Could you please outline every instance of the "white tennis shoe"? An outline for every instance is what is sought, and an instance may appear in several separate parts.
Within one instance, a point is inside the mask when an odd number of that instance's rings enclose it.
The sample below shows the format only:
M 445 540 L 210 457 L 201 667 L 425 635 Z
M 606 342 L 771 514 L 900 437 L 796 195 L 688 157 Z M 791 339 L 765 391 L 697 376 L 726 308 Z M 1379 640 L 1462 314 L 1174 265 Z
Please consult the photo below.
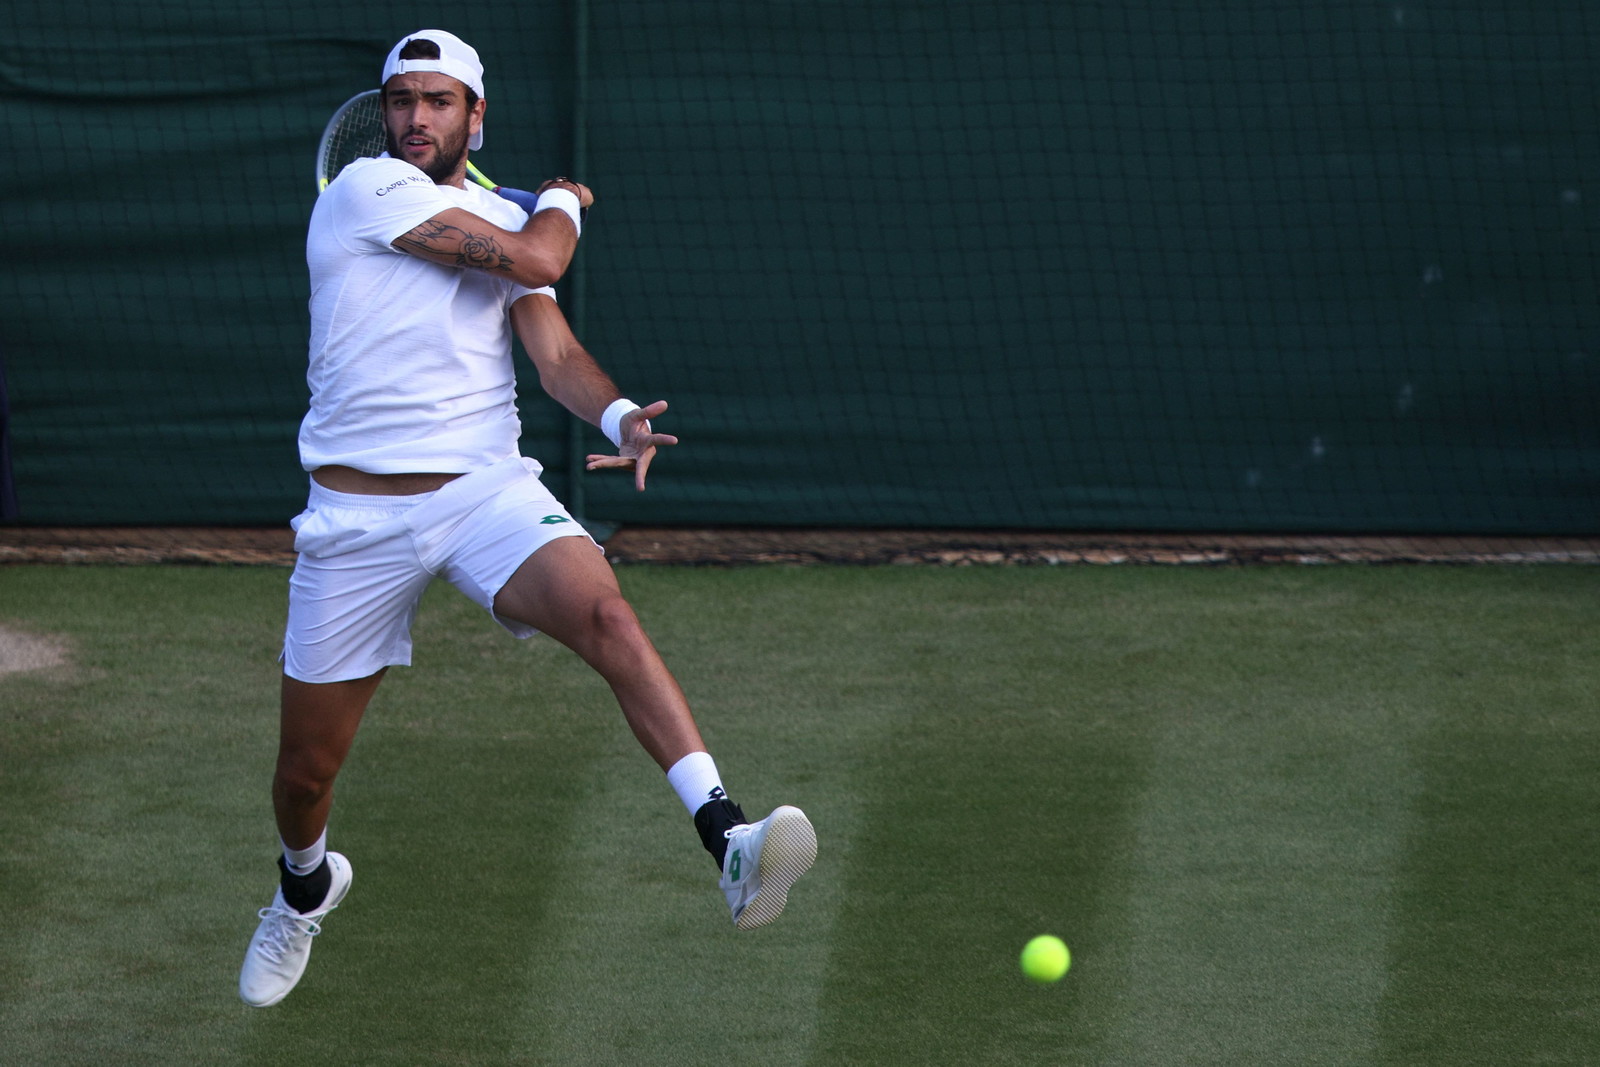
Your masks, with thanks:
M 779 806 L 765 819 L 753 824 L 741 824 L 725 832 L 728 845 L 719 886 L 725 893 L 735 925 L 742 930 L 756 929 L 776 919 L 785 908 L 790 887 L 811 867 L 818 852 L 815 831 L 804 813 L 795 806 Z
M 259 911 L 260 923 L 249 945 L 240 976 L 240 996 L 246 1004 L 258 1007 L 272 1006 L 282 1000 L 293 990 L 306 969 L 314 937 L 321 932 L 320 921 L 342 902 L 352 883 L 353 875 L 349 861 L 340 853 L 328 852 L 326 856 L 332 875 L 330 887 L 321 905 L 311 912 L 301 913 L 287 906 L 280 887 L 271 905 Z

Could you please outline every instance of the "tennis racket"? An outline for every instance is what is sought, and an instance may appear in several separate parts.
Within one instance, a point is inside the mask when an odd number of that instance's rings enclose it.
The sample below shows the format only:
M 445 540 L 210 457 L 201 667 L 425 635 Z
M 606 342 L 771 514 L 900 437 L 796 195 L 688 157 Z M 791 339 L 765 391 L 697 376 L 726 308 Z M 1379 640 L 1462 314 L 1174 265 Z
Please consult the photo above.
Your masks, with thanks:
M 332 116 L 324 131 L 317 151 L 316 174 L 319 195 L 345 166 L 357 159 L 378 156 L 386 150 L 387 142 L 382 116 L 382 90 L 368 90 L 350 98 Z M 468 160 L 467 175 L 477 184 L 519 205 L 532 215 L 537 198 L 534 193 L 496 185 Z

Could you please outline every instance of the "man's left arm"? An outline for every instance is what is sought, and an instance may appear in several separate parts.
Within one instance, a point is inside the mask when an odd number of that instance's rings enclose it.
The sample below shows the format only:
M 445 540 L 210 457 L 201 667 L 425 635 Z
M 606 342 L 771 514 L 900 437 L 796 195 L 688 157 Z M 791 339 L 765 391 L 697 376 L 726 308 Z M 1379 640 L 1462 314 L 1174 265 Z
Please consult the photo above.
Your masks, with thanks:
M 544 294 L 536 293 L 520 297 L 511 307 L 511 322 L 529 357 L 537 369 L 542 389 L 574 414 L 599 428 L 605 411 L 622 397 L 615 384 L 576 338 L 555 300 Z M 658 401 L 622 415 L 617 430 L 618 455 L 588 455 L 586 469 L 618 468 L 635 470 L 636 489 L 644 491 L 647 471 L 658 447 L 678 444 L 676 436 L 654 432 L 649 421 L 667 411 L 667 402 Z

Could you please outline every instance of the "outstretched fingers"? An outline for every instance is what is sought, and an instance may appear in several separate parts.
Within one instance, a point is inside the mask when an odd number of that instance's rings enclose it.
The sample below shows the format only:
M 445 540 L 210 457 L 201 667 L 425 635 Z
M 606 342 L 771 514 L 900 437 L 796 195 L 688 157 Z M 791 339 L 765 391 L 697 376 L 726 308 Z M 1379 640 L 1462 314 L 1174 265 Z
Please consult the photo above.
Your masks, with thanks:
M 634 469 L 636 491 L 645 491 L 648 470 L 658 448 L 676 445 L 680 440 L 674 435 L 654 432 L 649 420 L 663 414 L 668 408 L 667 401 L 657 401 L 623 415 L 620 426 L 621 446 L 617 455 L 590 454 L 586 458 L 586 470 L 613 469 Z

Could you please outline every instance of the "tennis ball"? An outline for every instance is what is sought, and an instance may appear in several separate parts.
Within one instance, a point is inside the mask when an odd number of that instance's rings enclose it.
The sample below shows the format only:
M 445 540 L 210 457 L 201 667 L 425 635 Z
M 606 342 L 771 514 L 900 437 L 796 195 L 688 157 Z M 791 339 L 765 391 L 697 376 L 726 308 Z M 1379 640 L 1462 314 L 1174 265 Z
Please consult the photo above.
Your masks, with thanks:
M 1042 984 L 1058 981 L 1067 971 L 1070 965 L 1070 953 L 1065 943 L 1058 937 L 1051 935 L 1039 935 L 1029 940 L 1021 952 L 1020 963 L 1023 973 L 1032 981 Z

